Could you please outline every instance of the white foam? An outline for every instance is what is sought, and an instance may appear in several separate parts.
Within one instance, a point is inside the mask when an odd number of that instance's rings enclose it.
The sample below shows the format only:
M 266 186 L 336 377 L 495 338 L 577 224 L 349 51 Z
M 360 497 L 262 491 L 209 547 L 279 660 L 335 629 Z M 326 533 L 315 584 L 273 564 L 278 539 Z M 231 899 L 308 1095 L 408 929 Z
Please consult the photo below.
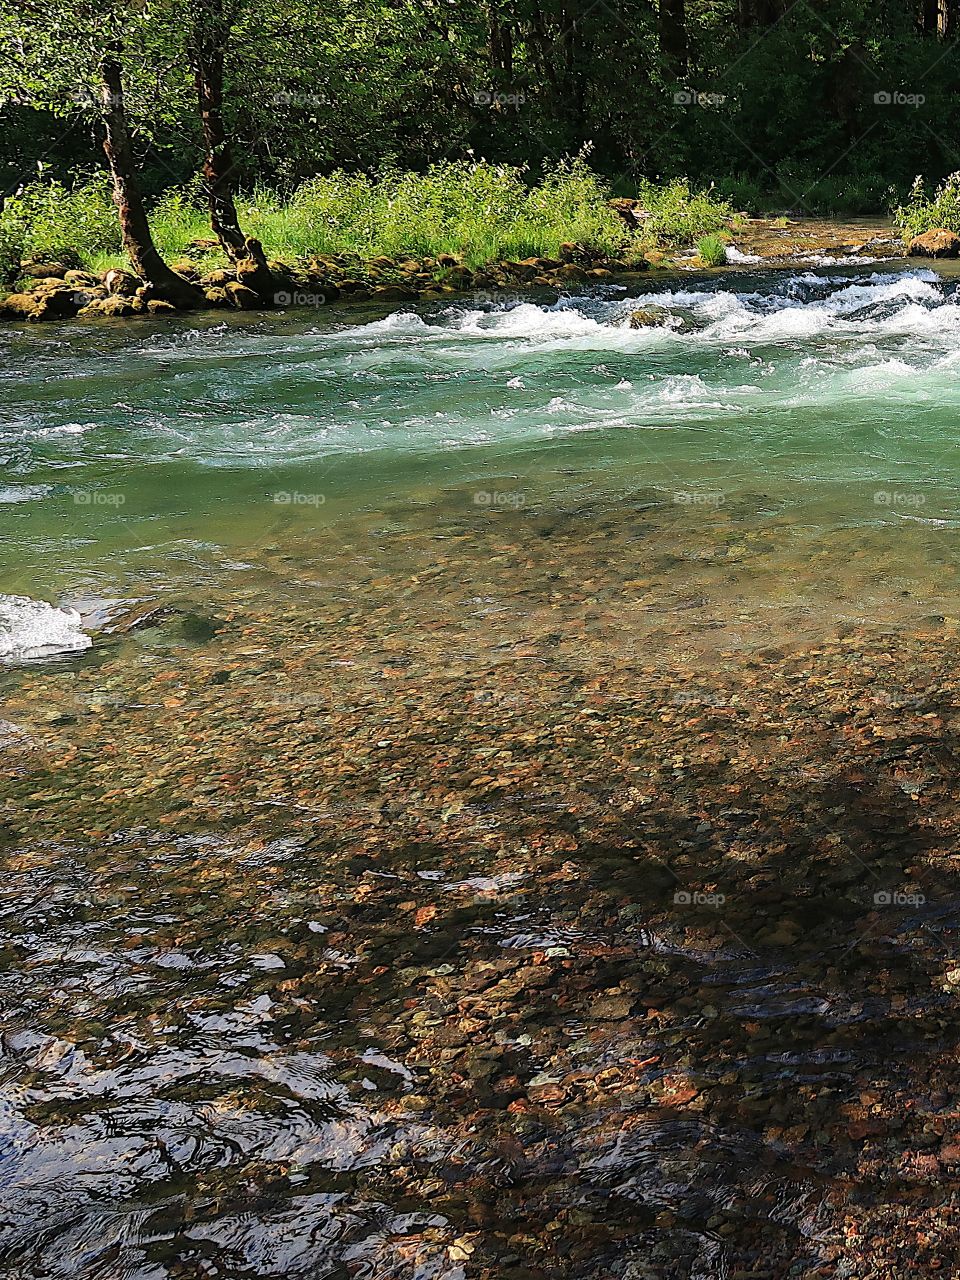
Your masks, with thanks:
M 0 486 L 0 504 L 17 504 L 39 499 L 51 492 L 51 486 L 43 485 L 12 485 L 8 486 Z
M 726 245 L 726 252 L 727 262 L 735 264 L 754 264 L 761 261 L 761 255 L 747 254 L 740 251 L 733 245 Z
M 73 609 L 61 609 L 44 602 L 20 596 L 0 595 L 0 662 L 7 663 L 45 659 L 64 654 L 79 653 L 92 646 L 91 638 L 82 630 L 80 613 Z

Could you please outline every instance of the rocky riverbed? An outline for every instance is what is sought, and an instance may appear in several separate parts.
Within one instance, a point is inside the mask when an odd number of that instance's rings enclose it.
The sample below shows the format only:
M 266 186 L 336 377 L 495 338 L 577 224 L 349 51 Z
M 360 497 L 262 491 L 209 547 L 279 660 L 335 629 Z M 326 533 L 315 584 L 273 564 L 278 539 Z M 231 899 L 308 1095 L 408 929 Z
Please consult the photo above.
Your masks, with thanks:
M 277 581 L 240 576 L 231 599 L 186 598 L 116 616 L 84 657 L 4 676 L 2 948 L 6 1021 L 2 1044 L 7 1153 L 0 1259 L 9 1277 L 377 1277 L 497 1280 L 950 1275 L 960 1264 L 955 1187 L 960 1158 L 956 774 L 960 700 L 957 622 L 915 606 L 868 625 L 849 596 L 801 626 L 802 606 L 761 592 L 736 604 L 709 567 L 740 516 L 721 507 L 684 532 L 685 583 L 670 555 L 670 526 L 552 519 L 500 512 L 438 537 L 385 530 L 375 552 L 276 549 Z

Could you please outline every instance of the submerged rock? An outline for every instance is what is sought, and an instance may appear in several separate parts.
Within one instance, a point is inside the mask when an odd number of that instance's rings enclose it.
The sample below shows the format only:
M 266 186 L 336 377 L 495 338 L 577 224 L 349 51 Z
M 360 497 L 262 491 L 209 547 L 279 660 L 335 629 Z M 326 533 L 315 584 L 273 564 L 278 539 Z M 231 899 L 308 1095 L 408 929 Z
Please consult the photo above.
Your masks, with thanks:
M 634 330 L 648 327 L 664 327 L 668 325 L 670 317 L 668 313 L 654 308 L 642 308 L 630 312 L 629 327 Z

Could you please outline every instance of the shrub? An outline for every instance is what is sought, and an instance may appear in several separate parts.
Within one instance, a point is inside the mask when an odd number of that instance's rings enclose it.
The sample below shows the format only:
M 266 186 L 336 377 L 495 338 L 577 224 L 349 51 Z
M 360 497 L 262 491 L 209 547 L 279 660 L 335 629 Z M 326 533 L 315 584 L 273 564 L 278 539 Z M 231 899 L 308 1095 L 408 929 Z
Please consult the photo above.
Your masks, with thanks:
M 949 175 L 939 184 L 933 197 L 927 197 L 922 176 L 915 178 L 905 203 L 894 210 L 894 221 L 903 231 L 905 240 L 932 229 L 944 228 L 960 235 L 960 170 Z
M 716 196 L 712 191 L 692 191 L 687 178 L 678 178 L 661 187 L 648 182 L 641 185 L 639 196 L 650 215 L 646 225 L 647 232 L 654 240 L 679 245 L 692 244 L 701 236 L 722 230 L 736 220 L 736 214 L 729 202 Z

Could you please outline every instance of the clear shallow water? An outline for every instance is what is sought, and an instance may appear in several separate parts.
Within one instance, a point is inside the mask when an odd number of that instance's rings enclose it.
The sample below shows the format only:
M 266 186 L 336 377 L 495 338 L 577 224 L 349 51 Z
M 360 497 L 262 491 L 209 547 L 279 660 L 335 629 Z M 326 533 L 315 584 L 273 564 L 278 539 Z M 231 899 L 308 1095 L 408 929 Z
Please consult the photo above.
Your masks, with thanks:
M 918 548 L 949 546 L 960 515 L 960 310 L 956 283 L 928 270 L 900 270 L 879 264 L 855 271 L 826 269 L 683 281 L 644 294 L 640 303 L 663 311 L 665 326 L 631 331 L 627 318 L 638 302 L 614 288 L 549 304 L 519 297 L 478 304 L 465 300 L 382 316 L 343 310 L 278 318 L 207 319 L 195 326 L 62 327 L 0 333 L 0 523 L 7 548 L 0 589 L 53 602 L 92 590 L 125 597 L 188 582 L 226 583 L 239 566 L 255 564 L 263 546 L 336 545 L 387 526 L 434 530 L 498 513 L 512 519 L 534 511 L 589 516 L 637 500 L 657 520 L 701 522 L 746 502 L 739 522 L 757 529 L 791 529 L 796 562 L 836 531 L 856 529 L 881 558 L 902 547 L 904 571 L 916 576 Z
M 31 661 L 3 674 L 0 930 L 0 1270 L 12 1280 L 317 1280 L 541 1280 L 704 1280 L 758 1272 L 807 1274 L 839 1257 L 864 1271 L 864 1249 L 899 1249 L 891 1274 L 921 1246 L 875 1226 L 871 1207 L 928 1184 L 931 1136 L 954 1133 L 957 895 L 949 865 L 956 832 L 956 521 L 960 517 L 956 285 L 929 272 L 874 268 L 685 281 L 642 298 L 669 317 L 664 329 L 630 331 L 623 295 L 439 306 L 387 316 L 363 312 L 1 332 L 0 662 Z M 98 629 L 133 601 L 173 603 L 169 616 L 116 637 Z M 942 1192 L 908 1208 L 925 1240 L 940 1241 Z

